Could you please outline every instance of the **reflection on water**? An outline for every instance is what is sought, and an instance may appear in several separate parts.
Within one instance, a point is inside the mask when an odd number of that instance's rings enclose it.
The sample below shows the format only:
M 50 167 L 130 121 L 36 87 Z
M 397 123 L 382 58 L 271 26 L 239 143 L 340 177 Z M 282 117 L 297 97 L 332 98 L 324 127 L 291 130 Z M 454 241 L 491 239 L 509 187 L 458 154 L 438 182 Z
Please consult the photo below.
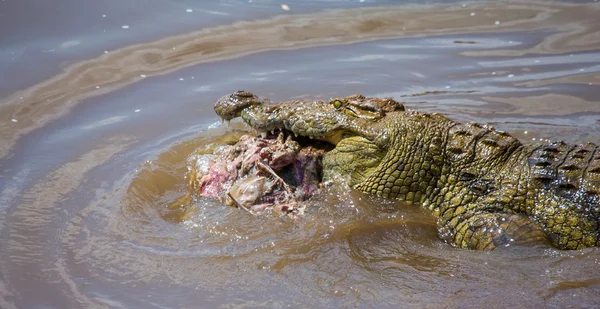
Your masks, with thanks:
M 526 141 L 544 139 L 599 143 L 600 28 L 598 3 L 510 2 L 381 6 L 377 3 L 337 3 L 329 7 L 353 9 L 323 11 L 324 3 L 287 2 L 292 11 L 267 19 L 281 3 L 261 2 L 255 5 L 221 1 L 217 7 L 189 7 L 209 18 L 191 29 L 173 25 L 162 34 L 185 33 L 154 40 L 151 27 L 140 35 L 153 41 L 119 37 L 127 46 L 96 57 L 98 53 L 63 55 L 68 60 L 88 59 L 66 65 L 62 72 L 41 82 L 22 87 L 15 81 L 0 102 L 0 308 L 70 308 L 309 307 L 498 307 L 593 307 L 600 303 L 600 249 L 562 252 L 544 246 L 477 252 L 454 249 L 440 241 L 431 215 L 418 207 L 367 196 L 343 187 L 331 186 L 311 201 L 307 215 L 299 221 L 271 216 L 253 216 L 210 199 L 198 199 L 185 208 L 170 204 L 186 191 L 186 161 L 191 152 L 234 141 L 246 128 L 240 123 L 220 124 L 211 109 L 213 102 L 223 94 L 242 88 L 275 100 L 331 98 L 359 92 L 369 96 L 392 96 L 411 109 L 444 113 L 454 120 L 490 123 Z M 44 76 L 49 68 L 26 67 L 12 74 L 24 82 L 28 71 Z M 62 49 L 78 49 L 77 39 L 61 36 Z M 0 68 L 11 67 L 11 57 L 0 59 Z M 185 11 L 175 3 L 163 4 L 174 10 Z M 244 12 L 257 18 L 242 18 Z

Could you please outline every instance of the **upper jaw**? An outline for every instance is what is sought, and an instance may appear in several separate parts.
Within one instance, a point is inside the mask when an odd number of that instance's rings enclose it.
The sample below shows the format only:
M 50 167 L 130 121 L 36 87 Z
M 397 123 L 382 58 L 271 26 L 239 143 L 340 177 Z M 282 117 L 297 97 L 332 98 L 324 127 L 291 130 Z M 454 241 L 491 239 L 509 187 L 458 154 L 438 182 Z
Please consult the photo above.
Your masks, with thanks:
M 244 91 L 237 91 L 218 100 L 215 106 L 215 111 L 222 119 L 229 120 L 241 116 L 244 121 L 253 128 L 260 132 L 286 131 L 296 136 L 301 136 L 326 141 L 335 145 L 343 138 L 354 136 L 360 136 L 376 143 L 385 140 L 385 130 L 381 130 L 387 114 L 391 112 L 404 110 L 403 105 L 391 99 L 366 98 L 361 95 L 354 95 L 343 98 L 337 98 L 330 101 L 291 101 L 276 103 L 272 103 L 265 99 Z
M 356 120 L 336 110 L 328 104 L 321 101 L 314 102 L 288 102 L 260 105 L 248 107 L 241 112 L 241 116 L 244 121 L 253 128 L 260 132 L 268 132 L 282 130 L 290 133 L 296 136 L 300 136 L 325 141 L 336 145 L 342 138 L 360 134 Z
M 251 106 L 262 105 L 268 102 L 268 99 L 257 96 L 250 92 L 242 90 L 238 90 L 230 94 L 222 96 L 220 99 L 218 99 L 214 106 L 214 110 L 221 119 L 229 121 L 240 116 L 241 112 L 245 109 Z

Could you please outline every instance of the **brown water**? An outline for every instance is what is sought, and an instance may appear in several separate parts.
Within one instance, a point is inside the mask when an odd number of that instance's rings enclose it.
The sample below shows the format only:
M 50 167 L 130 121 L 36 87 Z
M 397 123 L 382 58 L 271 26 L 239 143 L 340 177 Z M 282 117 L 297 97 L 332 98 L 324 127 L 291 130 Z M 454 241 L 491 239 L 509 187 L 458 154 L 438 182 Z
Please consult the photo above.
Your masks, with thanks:
M 143 5 L 132 0 L 95 3 L 65 0 L 50 2 L 0 1 L 0 308 L 297 308 L 301 307 L 416 308 L 598 308 L 600 304 L 600 250 L 560 251 L 546 247 L 511 247 L 487 253 L 455 249 L 439 240 L 431 215 L 418 207 L 368 196 L 334 185 L 312 200 L 306 217 L 296 221 L 268 216 L 255 216 L 202 198 L 189 208 L 166 207 L 185 192 L 186 158 L 192 151 L 232 140 L 246 128 L 241 124 L 221 125 L 211 106 L 223 94 L 242 88 L 276 100 L 304 98 L 319 99 L 361 93 L 370 96 L 391 96 L 413 109 L 443 113 L 456 120 L 490 123 L 526 141 L 545 139 L 600 143 L 600 3 L 593 1 L 576 3 L 512 1 L 415 5 L 404 2 L 340 1 L 287 1 L 290 10 L 285 12 L 277 1 L 147 1 Z

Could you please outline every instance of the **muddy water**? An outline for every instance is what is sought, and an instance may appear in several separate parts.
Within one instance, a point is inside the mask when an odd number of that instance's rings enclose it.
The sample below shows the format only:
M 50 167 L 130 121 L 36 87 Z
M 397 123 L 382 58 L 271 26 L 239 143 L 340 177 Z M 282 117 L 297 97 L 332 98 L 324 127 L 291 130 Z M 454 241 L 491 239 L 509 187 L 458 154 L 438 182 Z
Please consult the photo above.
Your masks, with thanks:
M 600 302 L 600 249 L 562 252 L 549 247 L 511 247 L 491 252 L 458 251 L 438 239 L 432 216 L 418 207 L 367 196 L 340 186 L 331 186 L 310 202 L 309 212 L 300 220 L 251 215 L 203 198 L 188 207 L 167 207 L 185 191 L 186 158 L 193 151 L 232 141 L 247 129 L 241 124 L 221 125 L 211 108 L 217 97 L 240 88 L 277 100 L 296 98 L 319 99 L 361 93 L 370 96 L 392 96 L 412 109 L 443 113 L 455 120 L 487 123 L 511 132 L 525 142 L 542 139 L 600 143 L 600 6 L 599 2 L 521 2 L 412 4 L 404 2 L 290 1 L 286 12 L 277 1 L 223 1 L 215 3 L 150 1 L 142 9 L 134 0 L 93 4 L 65 0 L 47 7 L 28 0 L 0 2 L 0 287 L 0 308 L 130 308 L 395 307 L 412 308 L 551 307 L 596 308 Z

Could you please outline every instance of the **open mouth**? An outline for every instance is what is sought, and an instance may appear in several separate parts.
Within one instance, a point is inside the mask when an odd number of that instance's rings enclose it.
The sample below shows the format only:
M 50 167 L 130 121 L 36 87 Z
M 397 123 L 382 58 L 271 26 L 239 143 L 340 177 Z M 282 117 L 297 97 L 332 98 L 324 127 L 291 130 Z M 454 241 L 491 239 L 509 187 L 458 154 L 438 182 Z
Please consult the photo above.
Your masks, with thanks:
M 268 139 L 278 139 L 282 133 L 284 139 L 290 138 L 298 143 L 302 147 L 307 147 L 309 146 L 321 149 L 326 152 L 332 150 L 335 146 L 336 142 L 332 141 L 331 142 L 331 138 L 324 136 L 315 137 L 295 134 L 288 130 L 284 129 L 276 129 L 269 132 L 262 132 L 256 135 L 261 138 Z
M 304 136 L 296 136 L 289 131 L 278 129 L 273 131 L 261 133 L 256 136 L 244 135 L 236 144 L 227 146 L 208 157 L 204 156 L 191 158 L 189 175 L 196 193 L 201 196 L 217 198 L 225 204 L 243 209 L 255 214 L 270 210 L 278 214 L 295 215 L 303 213 L 306 206 L 305 201 L 317 193 L 323 179 L 322 160 L 325 153 L 336 147 L 332 143 Z
M 195 174 L 201 176 L 195 190 L 202 196 L 216 197 L 228 204 L 254 212 L 264 208 L 269 208 L 296 211 L 296 206 L 316 193 L 323 178 L 323 160 L 326 153 L 339 146 L 340 141 L 356 136 L 362 137 L 344 144 L 344 149 L 350 149 L 340 157 L 336 154 L 326 158 L 325 163 L 332 164 L 325 172 L 327 175 L 350 170 L 363 171 L 366 165 L 381 159 L 379 152 L 370 140 L 378 137 L 378 133 L 371 127 L 389 113 L 405 110 L 401 103 L 388 98 L 367 98 L 361 95 L 353 95 L 343 98 L 337 98 L 326 101 L 292 101 L 275 103 L 246 91 L 239 90 L 218 99 L 214 107 L 216 113 L 225 121 L 240 117 L 251 127 L 263 132 L 254 136 L 245 136 L 225 151 L 214 155 L 204 170 Z M 368 148 L 362 150 L 364 144 Z M 385 140 L 386 135 L 380 137 Z

